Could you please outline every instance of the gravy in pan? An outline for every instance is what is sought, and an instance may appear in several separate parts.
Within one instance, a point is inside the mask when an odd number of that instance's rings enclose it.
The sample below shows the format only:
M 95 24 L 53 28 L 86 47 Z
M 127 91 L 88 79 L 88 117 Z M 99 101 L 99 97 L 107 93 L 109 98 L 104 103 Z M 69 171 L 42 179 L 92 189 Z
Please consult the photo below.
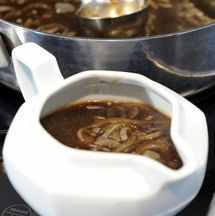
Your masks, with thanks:
M 44 32 L 58 34 L 66 36 L 84 36 L 79 27 L 75 13 L 80 6 L 80 0 L 0 0 L 0 18 L 22 26 Z M 207 10 L 195 4 L 196 0 L 147 0 L 149 7 L 148 19 L 145 25 L 140 30 L 136 36 L 147 36 L 170 33 L 202 26 L 210 23 L 214 21 L 214 17 L 207 13 Z
M 87 102 L 76 103 L 68 105 L 42 118 L 41 123 L 46 130 L 53 136 L 62 143 L 70 147 L 75 148 L 96 151 L 127 153 L 140 154 L 154 159 L 173 169 L 178 169 L 182 166 L 182 162 L 170 138 L 170 118 L 151 107 L 142 103 L 113 101 L 85 101 Z
M 77 26 L 77 22 L 76 20 L 75 13 L 80 6 L 80 0 L 70 0 L 0 0 L 0 18 L 29 28 L 44 32 L 60 34 L 66 36 L 74 36 L 78 34 L 79 30 Z

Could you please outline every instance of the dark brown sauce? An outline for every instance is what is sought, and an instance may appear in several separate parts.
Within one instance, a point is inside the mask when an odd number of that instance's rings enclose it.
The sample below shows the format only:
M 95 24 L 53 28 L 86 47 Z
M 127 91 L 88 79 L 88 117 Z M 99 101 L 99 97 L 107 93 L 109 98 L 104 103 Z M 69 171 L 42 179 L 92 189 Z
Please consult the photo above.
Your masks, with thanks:
M 170 118 L 151 107 L 142 103 L 111 101 L 87 101 L 82 103 L 72 104 L 58 110 L 42 118 L 41 123 L 46 130 L 53 136 L 62 143 L 70 147 L 75 148 L 96 151 L 130 153 L 144 155 L 152 158 L 160 162 L 173 169 L 178 169 L 182 166 L 182 162 L 170 138 Z
M 0 0 L 0 17 L 8 21 L 24 26 L 28 28 L 34 29 L 45 32 L 51 33 L 55 33 L 67 36 L 73 36 L 77 35 L 79 31 L 76 18 L 75 13 L 80 6 L 80 1 L 72 0 L 28 0 Z
M 83 36 L 76 17 L 75 13 L 80 6 L 80 0 L 0 0 L 0 18 L 29 28 L 45 32 L 58 34 L 66 36 Z M 207 13 L 208 10 L 203 7 L 198 7 L 195 0 L 150 0 L 148 2 L 149 8 L 148 19 L 145 26 L 142 27 L 136 36 L 139 36 L 163 34 L 180 31 L 196 27 L 199 27 L 210 23 L 214 21 L 214 16 L 210 17 L 210 13 Z M 125 36 L 129 38 L 129 35 Z M 114 3 L 114 0 L 111 2 Z

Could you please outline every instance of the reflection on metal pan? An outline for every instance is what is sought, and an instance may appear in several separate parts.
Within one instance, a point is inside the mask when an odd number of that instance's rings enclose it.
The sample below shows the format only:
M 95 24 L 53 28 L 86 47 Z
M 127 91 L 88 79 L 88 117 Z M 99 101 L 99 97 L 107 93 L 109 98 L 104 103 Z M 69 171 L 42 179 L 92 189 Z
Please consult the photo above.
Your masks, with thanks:
M 143 37 L 128 39 L 102 39 L 74 37 L 66 37 L 52 34 L 37 32 L 37 31 L 24 28 L 2 20 L 0 20 L 0 31 L 4 42 L 10 52 L 12 48 L 26 42 L 34 42 L 43 47 L 56 56 L 61 70 L 65 78 L 82 71 L 94 69 L 106 70 L 125 71 L 143 74 L 185 96 L 197 93 L 213 86 L 215 82 L 215 77 L 213 71 L 215 67 L 215 46 L 214 42 L 215 28 L 215 23 L 199 28 L 177 33 L 150 37 Z M 18 88 L 12 65 L 8 67 L 0 69 L 0 76 L 1 82 L 5 83 L 13 88 Z M 161 66 L 168 66 L 168 70 Z

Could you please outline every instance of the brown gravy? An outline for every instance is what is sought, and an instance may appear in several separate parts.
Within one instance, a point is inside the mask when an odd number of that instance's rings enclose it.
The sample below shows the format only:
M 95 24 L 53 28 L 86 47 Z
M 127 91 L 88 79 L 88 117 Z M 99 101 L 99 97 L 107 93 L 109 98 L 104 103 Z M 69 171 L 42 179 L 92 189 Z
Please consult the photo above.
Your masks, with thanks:
M 154 159 L 173 169 L 178 169 L 182 166 L 182 162 L 170 138 L 170 118 L 151 107 L 142 103 L 113 101 L 88 101 L 69 105 L 68 105 L 42 118 L 41 123 L 46 130 L 58 140 L 62 143 L 70 147 L 81 149 L 97 151 L 140 154 Z
M 44 32 L 60 34 L 66 36 L 74 36 L 78 34 L 79 30 L 77 25 L 77 21 L 75 15 L 75 13 L 80 6 L 80 0 L 71 0 L 0 0 L 0 18 L 20 25 L 29 28 Z

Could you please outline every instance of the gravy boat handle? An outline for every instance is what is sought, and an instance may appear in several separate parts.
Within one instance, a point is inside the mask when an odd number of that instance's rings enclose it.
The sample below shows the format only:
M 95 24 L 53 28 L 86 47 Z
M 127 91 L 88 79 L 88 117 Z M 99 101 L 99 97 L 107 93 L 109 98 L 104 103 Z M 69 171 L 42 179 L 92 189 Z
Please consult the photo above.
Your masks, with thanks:
M 17 47 L 13 49 L 12 54 L 12 58 L 16 76 L 22 93 L 25 100 L 27 100 L 36 95 L 40 93 L 44 93 L 44 92 L 49 90 L 54 87 L 58 83 L 64 79 L 61 73 L 55 56 L 50 53 L 38 45 L 30 42 L 31 43 L 26 43 Z

